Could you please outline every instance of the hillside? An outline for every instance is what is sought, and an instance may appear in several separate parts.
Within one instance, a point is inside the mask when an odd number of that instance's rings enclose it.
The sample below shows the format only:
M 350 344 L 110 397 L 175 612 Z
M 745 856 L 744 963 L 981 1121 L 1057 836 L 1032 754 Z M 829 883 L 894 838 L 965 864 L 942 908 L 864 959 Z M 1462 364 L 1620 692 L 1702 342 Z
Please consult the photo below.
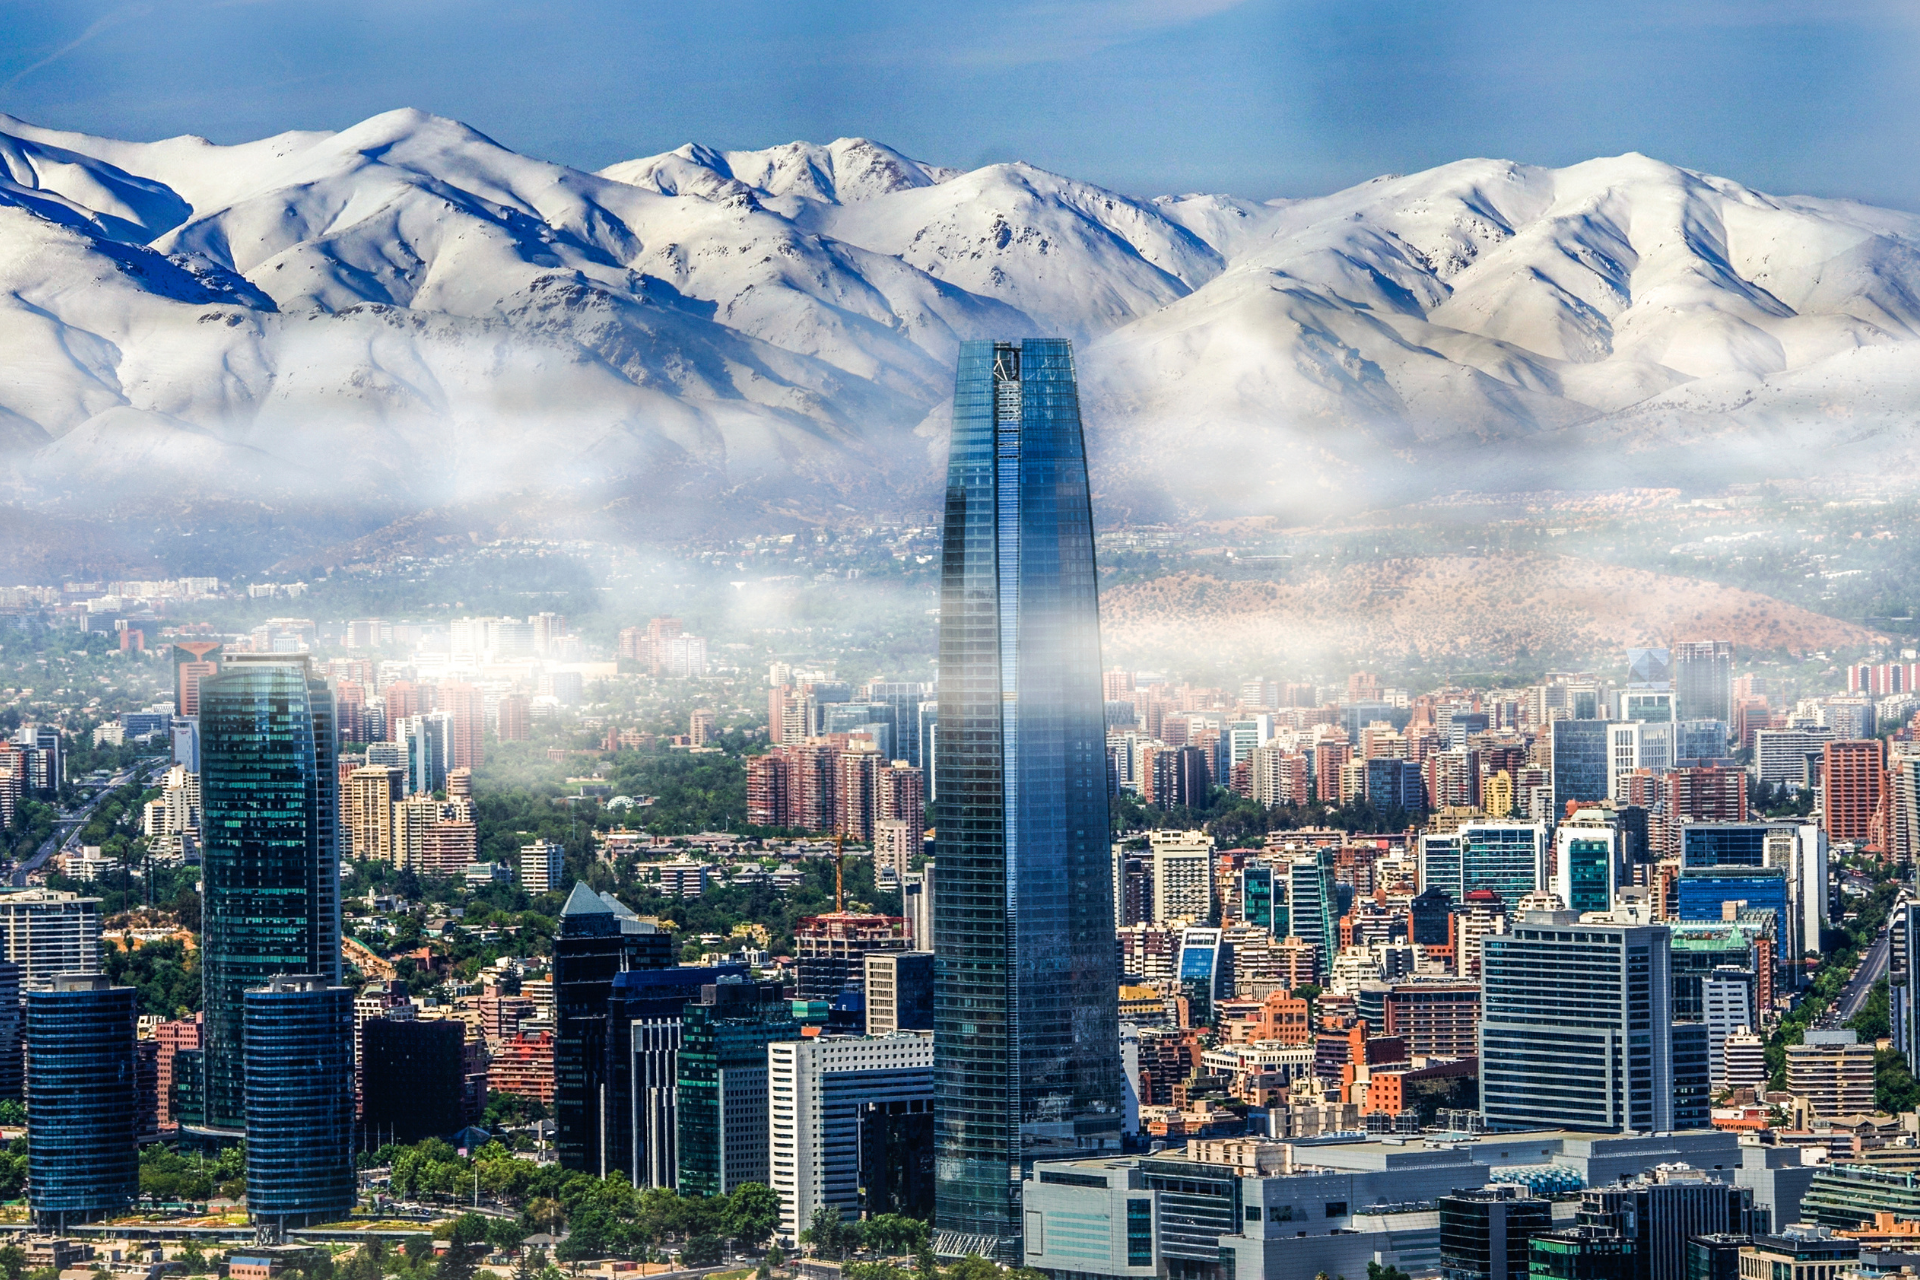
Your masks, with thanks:
M 1511 556 L 1393 559 L 1331 572 L 1302 572 L 1286 582 L 1231 581 L 1193 572 L 1105 589 L 1101 600 L 1105 657 L 1122 665 L 1187 667 L 1197 660 L 1248 670 L 1337 668 L 1340 660 L 1403 662 L 1461 670 L 1495 669 L 1525 662 L 1588 661 L 1593 654 L 1693 638 L 1730 639 L 1744 655 L 1783 649 L 1794 654 L 1864 645 L 1875 637 L 1871 632 L 1750 591 L 1563 556 Z

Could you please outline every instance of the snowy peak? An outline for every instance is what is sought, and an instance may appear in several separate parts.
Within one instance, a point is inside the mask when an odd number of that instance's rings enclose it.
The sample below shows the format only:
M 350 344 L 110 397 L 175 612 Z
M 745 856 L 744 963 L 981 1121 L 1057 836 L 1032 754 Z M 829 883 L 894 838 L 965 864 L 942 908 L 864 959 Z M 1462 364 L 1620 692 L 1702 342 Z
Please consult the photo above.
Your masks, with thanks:
M 694 145 L 590 173 L 515 152 L 461 122 L 402 109 L 335 132 L 296 132 L 228 146 L 193 137 L 126 143 L 0 118 L 0 453 L 26 491 L 165 483 L 322 502 L 369 492 L 401 506 L 571 485 L 628 505 L 833 499 L 853 505 L 924 500 L 938 481 L 939 425 L 960 341 L 1051 334 L 1075 339 L 1098 485 L 1125 512 L 1275 512 L 1326 502 L 1579 478 L 1668 484 L 1695 468 L 1712 481 L 1850 465 L 1919 476 L 1920 217 L 1841 201 L 1773 196 L 1632 153 L 1554 169 L 1477 158 L 1309 198 L 1261 202 L 1202 193 L 1141 199 L 1016 161 L 959 173 L 860 138 L 733 151 Z
M 851 203 L 947 181 L 960 172 L 916 161 L 880 143 L 862 138 L 842 138 L 824 146 L 800 141 L 758 151 L 718 151 L 693 143 L 660 155 L 617 163 L 598 172 L 602 177 L 665 194 L 720 199 L 738 195 L 743 187 L 762 197 L 791 196 L 831 204 Z

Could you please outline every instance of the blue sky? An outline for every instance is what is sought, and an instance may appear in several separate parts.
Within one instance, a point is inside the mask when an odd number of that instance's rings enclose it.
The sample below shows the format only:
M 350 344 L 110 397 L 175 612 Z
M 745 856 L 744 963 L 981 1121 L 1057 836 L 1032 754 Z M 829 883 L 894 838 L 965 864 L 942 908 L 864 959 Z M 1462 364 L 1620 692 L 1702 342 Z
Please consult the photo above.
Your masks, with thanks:
M 635 3 L 307 0 L 0 1 L 0 110 L 48 125 L 141 139 L 191 132 L 230 142 L 291 128 L 339 128 L 391 107 L 413 106 L 462 119 L 517 150 L 590 168 L 697 140 L 728 148 L 866 134 L 926 159 L 955 166 L 1018 158 L 1137 194 L 1210 189 L 1252 196 L 1303 195 L 1479 154 L 1554 165 L 1633 149 L 1774 191 L 1842 195 L 1920 210 L 1920 7 L 1875 1 L 1649 0 L 1039 0 Z

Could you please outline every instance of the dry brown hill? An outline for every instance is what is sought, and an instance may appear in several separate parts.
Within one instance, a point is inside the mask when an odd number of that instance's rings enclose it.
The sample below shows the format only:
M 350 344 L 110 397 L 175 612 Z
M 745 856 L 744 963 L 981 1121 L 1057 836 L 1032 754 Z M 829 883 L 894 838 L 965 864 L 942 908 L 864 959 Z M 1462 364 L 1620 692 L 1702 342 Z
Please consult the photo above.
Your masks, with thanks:
M 1184 573 L 1103 591 L 1102 610 L 1107 658 L 1124 664 L 1179 670 L 1198 661 L 1268 671 L 1331 662 L 1407 659 L 1471 668 L 1496 666 L 1522 659 L 1614 655 L 1625 646 L 1701 638 L 1730 639 L 1744 653 L 1782 648 L 1796 653 L 1864 645 L 1877 637 L 1869 631 L 1751 591 L 1570 557 L 1498 555 L 1398 559 L 1319 572 L 1299 572 L 1286 582 L 1228 581 L 1206 574 Z

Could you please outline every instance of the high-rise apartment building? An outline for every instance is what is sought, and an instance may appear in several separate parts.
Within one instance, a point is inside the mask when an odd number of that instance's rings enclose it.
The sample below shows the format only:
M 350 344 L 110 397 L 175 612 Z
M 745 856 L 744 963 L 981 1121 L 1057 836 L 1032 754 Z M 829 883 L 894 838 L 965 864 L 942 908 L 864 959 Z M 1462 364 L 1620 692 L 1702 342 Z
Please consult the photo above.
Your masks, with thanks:
M 1482 939 L 1483 1009 L 1480 1029 L 1481 1109 L 1491 1130 L 1562 1128 L 1600 1132 L 1669 1130 L 1673 1127 L 1674 1087 L 1671 1043 L 1670 936 L 1666 927 L 1586 922 L 1567 910 L 1524 913 L 1507 933 Z
M 1824 744 L 1821 769 L 1822 805 L 1825 827 L 1829 840 L 1867 842 L 1877 837 L 1876 818 L 1884 822 L 1886 802 L 1886 763 L 1885 742 L 1877 737 L 1861 740 L 1835 741 Z
M 356 861 L 369 860 L 392 861 L 394 844 L 394 809 L 404 795 L 404 772 L 389 766 L 369 766 L 354 770 L 347 778 L 341 801 L 341 825 L 346 835 L 349 856 Z
M 1019 1197 L 1023 1174 L 1035 1157 L 1118 1150 L 1122 1111 L 1100 634 L 1087 472 L 1070 343 L 1054 339 L 1018 343 L 966 342 L 960 352 L 943 529 L 936 797 L 940 891 L 936 899 L 937 997 L 936 1228 L 1017 1260 L 1022 1226 Z
M 1812 1115 L 1825 1119 L 1870 1113 L 1874 1107 L 1874 1045 L 1858 1043 L 1857 1033 L 1850 1029 L 1807 1031 L 1801 1044 L 1786 1047 L 1786 1084 L 1789 1092 L 1807 1097 Z
M 1203 832 L 1152 831 L 1150 835 L 1151 896 L 1154 923 L 1165 924 L 1171 922 L 1206 923 L 1212 915 L 1215 897 L 1212 861 L 1215 841 Z
M 926 1035 L 902 1034 L 861 1037 L 823 1037 L 771 1043 L 766 1051 L 770 1108 L 770 1185 L 782 1200 L 778 1236 L 794 1244 L 820 1208 L 835 1207 L 847 1220 L 857 1220 L 870 1206 L 864 1202 L 861 1163 L 864 1120 L 893 1111 L 931 1121 L 934 1089 L 934 1046 Z M 904 1163 L 912 1163 L 913 1152 L 894 1153 Z
M 529 895 L 558 891 L 564 881 L 564 848 L 558 843 L 537 838 L 521 850 L 519 869 L 521 885 Z
M 244 994 L 288 973 L 316 975 L 330 987 L 340 973 L 340 908 L 338 886 L 336 741 L 331 690 L 300 655 L 236 654 L 201 686 L 202 787 L 205 822 L 202 871 L 204 883 L 202 963 L 205 1014 L 206 1124 L 235 1131 L 245 1123 Z
M 440 705 L 449 717 L 449 768 L 475 769 L 484 761 L 485 693 L 471 683 L 442 683 L 440 687 Z

